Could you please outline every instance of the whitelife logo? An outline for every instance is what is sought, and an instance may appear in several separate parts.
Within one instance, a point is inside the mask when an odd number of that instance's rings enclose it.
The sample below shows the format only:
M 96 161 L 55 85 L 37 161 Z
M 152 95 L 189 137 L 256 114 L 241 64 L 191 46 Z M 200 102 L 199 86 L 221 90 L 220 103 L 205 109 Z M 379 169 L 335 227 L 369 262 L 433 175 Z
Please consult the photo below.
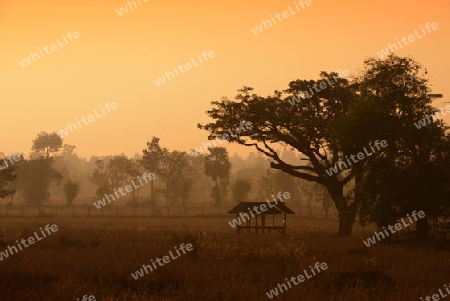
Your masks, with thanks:
M 95 203 L 93 203 L 96 208 L 99 209 L 103 206 L 106 206 L 107 202 L 106 204 L 105 197 L 108 202 L 109 203 L 114 202 L 116 199 L 113 194 L 105 194 L 105 196 L 100 200 L 99 200 Z M 134 189 L 138 189 L 144 185 L 141 180 L 140 176 L 138 176 L 138 178 L 140 185 L 136 186 L 136 185 L 133 179 L 131 182 L 133 186 L 129 185 L 125 186 L 124 190 L 128 193 L 132 192 L 134 186 Z M 155 177 L 154 173 L 143 173 L 142 178 L 147 183 L 155 179 Z M 127 194 L 123 192 L 123 187 L 117 188 L 123 197 Z M 121 197 L 116 190 L 116 188 L 114 188 L 114 193 L 118 199 Z
M 151 262 L 153 266 L 149 265 L 145 265 L 144 263 L 143 267 L 139 270 L 135 271 L 135 273 L 131 273 L 131 276 L 136 280 L 142 277 L 146 274 L 148 274 L 148 269 L 152 272 L 157 269 L 157 267 L 155 263 L 152 259 Z M 169 256 L 164 256 L 162 259 L 158 258 L 155 260 L 161 268 L 164 264 L 171 262 Z M 192 251 L 193 247 L 191 243 L 186 244 L 184 247 L 184 243 L 179 247 L 183 254 L 186 254 L 185 249 L 186 248 L 187 251 Z M 169 252 L 170 256 L 173 260 L 177 259 L 177 258 L 182 256 L 177 248 L 177 247 L 174 247 L 176 252 L 179 256 L 174 256 L 170 250 Z M 161 263 L 161 259 L 163 262 L 165 263 Z M 144 273 L 145 270 L 145 274 Z
M 22 239 L 19 243 L 16 239 L 17 246 L 21 251 L 22 249 L 22 245 L 24 248 L 28 247 L 36 242 L 34 238 L 35 237 L 37 241 L 39 241 L 46 237 L 46 235 L 42 229 L 43 228 L 39 228 L 43 237 L 40 238 L 37 232 L 34 232 L 34 237 L 32 236 L 27 239 L 28 240 Z M 10 254 L 11 256 L 18 252 L 17 248 L 14 246 L 8 246 L 8 247 L 4 252 L 0 252 L 0 261 L 4 260 L 2 259 L 4 258 L 8 258 Z M 51 226 L 47 224 L 44 229 L 48 234 L 49 235 L 58 231 L 58 228 L 56 224 L 51 225 Z M 27 240 L 29 244 L 29 245 L 26 244 Z M 13 252 L 14 249 L 14 254 Z
M 253 126 L 251 121 L 246 121 L 248 122 L 241 121 L 238 129 L 238 127 L 237 126 L 235 130 L 237 134 L 233 135 L 232 129 L 228 129 L 229 135 L 228 133 L 224 133 L 221 137 L 217 136 L 213 141 L 214 147 L 216 147 L 216 139 L 219 144 L 221 144 L 225 141 L 229 141 L 230 137 L 237 137 L 241 132 L 241 128 L 243 131 L 247 130 L 251 130 Z M 213 147 L 211 143 L 206 143 L 206 145 L 203 141 L 203 146 L 199 146 L 201 147 L 194 149 L 196 150 L 191 150 L 192 155 L 196 157 L 200 154 L 203 154 L 203 152 L 208 150 Z
M 129 6 L 130 10 L 133 10 L 133 8 L 131 4 L 135 4 L 134 5 L 136 9 L 138 7 L 136 3 L 136 1 L 127 1 L 127 5 L 123 6 L 125 7 L 120 7 L 120 9 L 116 11 L 119 16 L 121 16 L 126 13 L 128 13 L 128 8 Z M 137 0 L 140 6 L 142 6 L 141 0 Z M 142 0 L 144 3 L 149 2 L 149 0 Z
M 337 161 L 334 167 L 330 167 L 326 172 L 330 177 L 334 174 L 332 173 L 337 174 L 338 172 L 348 168 L 352 166 L 350 159 L 349 160 L 347 155 L 346 158 L 347 162 L 349 165 L 348 167 L 346 163 L 342 161 Z M 381 142 L 377 142 L 380 140 L 376 140 L 374 144 L 374 145 L 380 152 L 380 144 L 383 148 L 388 145 L 386 140 L 382 140 Z M 370 142 L 369 145 L 373 153 L 367 152 L 367 151 L 366 147 L 362 148 L 367 156 L 371 156 L 376 151 Z M 366 158 L 363 152 L 359 152 L 356 156 L 360 160 L 362 160 Z M 352 154 L 350 157 L 355 164 L 359 161 L 355 159 L 355 155 Z M 342 165 L 344 165 L 344 168 L 342 168 Z
M 316 92 L 319 92 L 327 88 L 333 86 L 337 81 L 338 83 L 338 78 L 334 76 L 332 77 L 336 80 L 334 81 L 330 81 L 330 80 L 327 76 L 326 80 L 328 84 L 324 81 L 318 82 L 320 83 L 314 83 L 312 87 L 308 84 L 309 92 L 305 91 L 300 91 L 299 95 L 293 96 L 292 98 L 288 99 L 288 102 L 293 106 L 297 103 L 299 103 L 303 99 L 299 96 L 301 96 L 305 98 L 310 98 L 314 95 L 314 91 L 312 89 L 313 87 Z M 350 72 L 346 69 L 342 72 L 342 76 L 340 72 L 341 70 L 340 68 L 336 73 L 337 73 L 339 77 L 343 77 L 344 78 L 348 76 Z M 320 87 L 320 89 L 317 88 Z
M 109 113 L 111 112 L 111 109 L 115 111 L 118 107 L 117 103 L 113 102 L 110 104 L 108 101 L 104 106 L 106 107 L 99 106 L 103 115 L 98 114 L 96 109 L 94 110 L 95 116 L 91 114 L 87 116 L 87 122 L 84 116 L 80 118 L 84 125 L 87 125 L 92 122 L 106 115 L 105 110 Z M 77 121 L 78 126 L 74 123 L 68 123 L 66 127 L 58 132 L 57 135 L 62 138 L 68 135 L 70 130 L 71 134 L 72 133 L 76 130 L 77 130 L 82 127 L 82 125 L 78 119 L 77 117 L 76 119 L 76 123 Z
M 316 275 L 316 273 L 314 269 L 316 270 L 318 274 L 328 269 L 327 263 L 323 262 L 319 264 L 317 261 L 313 268 L 312 266 L 309 266 L 311 271 L 312 275 L 309 275 L 307 271 L 303 269 L 304 275 L 302 274 L 298 275 L 297 277 L 293 276 L 289 280 L 285 277 L 286 282 L 290 289 L 291 288 L 292 288 L 290 281 L 295 285 L 301 284 L 300 283 L 305 281 L 305 275 L 307 280 L 308 279 L 309 279 Z M 280 284 L 278 283 L 276 288 L 273 289 L 266 293 L 266 294 L 270 300 L 271 299 L 276 296 L 278 296 L 278 288 L 281 294 L 282 293 L 284 288 L 285 292 L 286 290 L 287 292 L 288 288 L 285 284 Z
M 36 63 L 36 56 L 38 60 L 39 60 L 44 57 L 44 54 L 40 47 L 38 48 L 39 52 L 40 53 L 36 53 L 30 52 L 30 56 L 29 56 L 21 61 L 19 61 L 19 65 L 23 68 L 32 63 L 31 60 Z M 65 44 L 61 44 L 59 40 L 60 39 L 56 39 L 59 49 L 56 44 L 51 44 L 50 47 L 46 46 L 43 47 L 43 50 L 47 53 L 45 54 L 50 54 L 63 47 L 69 44 L 69 43 L 64 35 L 62 35 L 64 40 Z M 78 39 L 80 38 L 80 34 L 77 30 L 72 34 L 71 30 L 67 33 L 67 37 L 72 43 L 74 39 Z
M 262 213 L 266 211 L 271 208 L 276 207 L 276 205 L 278 205 L 277 199 L 276 199 L 273 194 L 272 197 L 275 203 L 275 205 L 271 205 L 268 198 L 267 200 L 266 198 L 267 205 L 265 204 L 260 204 L 259 208 L 262 212 L 258 212 L 258 207 L 255 205 L 253 208 L 253 210 L 257 215 Z M 241 212 L 238 217 L 234 219 L 230 222 L 228 222 L 232 228 L 237 228 L 235 227 L 242 224 L 240 223 L 250 220 L 250 216 L 246 213 Z M 290 196 L 289 192 L 284 192 L 283 194 L 280 190 L 280 192 L 278 192 L 277 196 L 281 203 L 283 203 L 283 199 L 286 200 L 290 198 Z M 248 208 L 250 213 L 253 219 L 254 215 L 252 209 Z
M 379 52 L 377 52 L 377 54 L 381 59 L 384 57 L 389 55 L 389 54 L 394 52 L 394 47 L 396 52 L 399 49 L 395 43 L 393 44 L 388 43 L 388 47 L 387 47 Z M 410 43 L 415 41 L 417 36 L 417 39 L 421 39 L 422 37 L 427 35 L 427 33 L 421 25 L 420 27 L 424 35 L 422 36 L 416 31 L 418 30 L 414 30 L 414 34 L 410 34 L 407 38 Z M 425 26 L 429 34 L 431 32 L 430 28 L 431 26 L 431 29 L 436 30 L 439 28 L 437 23 L 435 22 L 431 23 L 431 25 L 428 21 Z M 405 46 L 409 45 L 410 44 L 406 41 L 406 37 L 402 36 L 401 40 Z M 403 47 L 401 42 L 400 42 L 398 38 L 396 38 L 398 46 L 401 48 Z
M 163 76 L 153 81 L 156 86 L 160 88 L 161 85 L 166 83 L 166 77 L 169 82 L 171 79 L 175 79 L 175 76 L 173 72 L 169 71 L 169 72 L 166 71 Z M 173 69 L 177 77 L 178 76 L 180 75 L 177 70 L 177 68 L 180 70 L 180 72 L 185 73 L 193 68 L 190 62 L 184 64 L 184 68 L 186 68 L 186 70 L 184 70 L 182 65 L 179 64 L 178 67 L 173 66 Z M 214 58 L 215 56 L 214 51 L 210 50 L 207 52 L 205 49 L 202 53 L 202 57 L 207 61 L 208 61 L 208 57 L 210 58 Z M 199 66 L 203 63 L 203 61 L 199 54 L 197 52 L 197 59 L 198 57 L 200 63 L 196 65 L 196 61 L 192 58 L 191 57 L 191 61 L 194 66 L 194 67 Z
M 16 162 L 20 161 L 23 157 L 20 154 L 16 153 L 17 154 L 6 156 L 8 157 L 0 156 L 0 160 L 2 160 L 3 158 L 4 166 L 0 163 L 0 171 L 4 169 L 8 168 L 8 166 L 12 166 L 14 164 L 13 160 L 13 158 L 15 162 Z M 6 159 L 7 159 L 11 162 L 10 163 L 9 165 Z
M 448 296 L 448 295 L 443 293 L 441 288 L 438 289 L 439 295 L 437 293 L 432 295 L 431 297 L 427 295 L 425 298 L 426 301 L 431 301 L 431 300 L 435 301 L 439 301 L 441 299 L 440 297 L 444 298 Z M 449 295 L 450 293 L 449 287 L 445 284 L 444 283 L 445 290 L 446 290 Z M 423 297 L 420 297 L 420 300 L 423 301 L 424 301 Z
M 296 14 L 301 11 L 299 5 L 301 6 L 303 10 L 307 7 L 311 6 L 312 4 L 312 0 L 307 0 L 305 1 L 301 0 L 297 2 L 294 2 L 295 8 L 296 6 L 296 11 L 292 10 L 291 6 L 288 6 L 289 11 L 284 11 L 280 14 L 281 13 L 276 13 L 275 16 L 280 22 L 287 18 Z M 271 20 L 265 20 L 263 19 L 261 24 L 254 27 L 254 28 L 250 29 L 253 34 L 256 35 L 269 27 L 266 25 L 269 24 L 271 28 L 273 26 L 272 21 L 274 25 L 277 24 L 273 16 L 274 15 L 270 15 L 272 22 L 269 21 Z M 305 4 L 306 2 L 306 6 L 305 8 Z M 281 14 L 281 19 L 280 17 Z
M 414 123 L 417 129 L 420 129 L 427 126 L 427 124 L 430 124 L 434 121 L 438 120 L 440 117 L 440 112 L 444 117 L 446 114 L 446 113 L 450 112 L 450 105 L 447 105 L 445 109 L 445 113 L 442 107 L 440 107 L 438 112 L 437 112 L 433 115 L 429 115 L 427 114 L 425 115 L 426 117 L 420 120 L 416 123 Z
M 375 231 L 374 235 L 370 238 L 369 238 L 365 241 L 363 241 L 366 246 L 369 247 L 377 242 L 375 238 L 377 238 L 379 242 L 381 240 L 379 235 L 379 233 L 384 240 L 385 237 L 383 233 L 383 232 L 377 232 Z M 421 211 L 417 212 L 417 210 L 413 211 L 411 215 L 414 219 L 416 221 L 418 221 L 417 215 L 420 219 L 425 217 L 425 211 Z M 391 232 L 393 234 L 402 229 L 402 225 L 400 223 L 396 223 L 394 226 L 390 225 L 389 224 L 388 228 Z M 400 219 L 402 223 L 405 228 L 413 224 L 413 221 L 409 215 L 408 213 L 407 216 L 411 224 L 406 224 L 403 218 Z M 388 238 L 389 234 L 385 227 L 383 226 L 384 233 L 385 233 Z M 394 227 L 396 231 L 393 230 Z

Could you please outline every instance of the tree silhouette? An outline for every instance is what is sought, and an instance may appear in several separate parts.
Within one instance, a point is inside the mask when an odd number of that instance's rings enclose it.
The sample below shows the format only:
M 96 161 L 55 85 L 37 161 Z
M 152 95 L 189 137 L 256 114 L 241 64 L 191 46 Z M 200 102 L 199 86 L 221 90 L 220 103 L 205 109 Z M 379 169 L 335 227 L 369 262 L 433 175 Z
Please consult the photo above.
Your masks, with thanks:
M 353 167 L 353 172 L 356 176 L 355 189 L 355 197 L 362 206 L 360 215 L 363 225 L 374 221 L 381 227 L 396 223 L 397 219 L 405 216 L 415 210 L 423 210 L 427 217 L 417 221 L 417 229 L 420 237 L 427 239 L 429 235 L 428 218 L 435 218 L 445 215 L 445 208 L 450 208 L 448 179 L 450 175 L 450 163 L 448 154 L 450 150 L 449 138 L 445 133 L 450 128 L 438 120 L 418 130 L 414 123 L 428 115 L 432 115 L 437 111 L 431 104 L 433 99 L 443 97 L 439 94 L 432 94 L 426 77 L 427 71 L 422 65 L 410 58 L 399 57 L 393 54 L 384 60 L 372 59 L 366 60 L 367 70 L 364 77 L 357 85 L 362 99 L 350 107 L 348 115 L 342 117 L 335 128 L 337 140 L 335 147 L 341 149 L 355 150 L 372 141 L 379 139 L 387 139 L 388 145 L 380 156 L 373 156 Z
M 238 180 L 234 183 L 233 190 L 233 199 L 235 202 L 239 202 L 246 201 L 247 198 L 251 189 L 251 183 L 245 180 Z
M 331 135 L 332 126 L 337 117 L 346 113 L 349 103 L 355 100 L 357 96 L 347 79 L 340 78 L 338 74 L 322 72 L 319 80 L 297 80 L 290 83 L 288 89 L 283 92 L 288 95 L 284 98 L 282 92 L 277 91 L 271 96 L 264 97 L 249 93 L 254 89 L 247 87 L 240 89 L 235 102 L 225 98 L 220 101 L 212 102 L 213 108 L 207 111 L 207 115 L 216 121 L 205 125 L 198 124 L 198 128 L 210 131 L 210 139 L 227 132 L 227 130 L 244 121 L 252 123 L 253 127 L 245 131 L 238 132 L 235 136 L 228 138 L 230 142 L 250 147 L 254 147 L 269 158 L 271 162 L 271 168 L 278 169 L 295 177 L 309 181 L 313 181 L 326 186 L 339 212 L 339 226 L 338 235 L 350 235 L 356 214 L 357 206 L 348 202 L 344 195 L 344 186 L 352 180 L 353 174 L 328 176 L 325 171 L 336 163 L 338 152 L 330 153 L 329 145 L 333 142 Z M 280 152 L 275 149 L 276 145 L 295 150 L 303 154 L 308 158 L 311 165 L 295 165 L 289 164 L 281 159 Z M 307 91 L 310 87 L 325 82 L 327 78 L 334 78 L 334 84 L 326 89 L 321 90 L 307 98 L 302 91 Z M 302 100 L 293 107 L 288 101 L 294 96 L 298 97 Z
M 67 205 L 70 206 L 71 206 L 74 200 L 77 196 L 80 189 L 80 184 L 75 182 L 72 182 L 70 178 L 69 178 L 64 187 L 64 193 L 67 201 Z
M 147 148 L 142 150 L 143 156 L 141 163 L 144 168 L 153 173 L 158 174 L 161 169 L 161 166 L 164 155 L 164 150 L 160 147 L 159 142 L 160 139 L 156 137 L 152 137 L 152 140 L 149 142 L 147 142 Z M 154 181 L 151 181 L 150 186 L 151 184 L 151 197 L 150 201 L 153 203 L 155 202 L 154 193 Z
M 102 159 L 96 161 L 96 167 L 89 179 L 97 186 L 96 197 L 100 199 L 104 197 L 105 194 L 113 194 L 114 190 L 122 187 L 136 176 L 136 164 L 123 154 L 118 156 L 114 156 L 110 158 Z
M 213 188 L 212 195 L 217 205 L 220 205 L 222 200 L 221 193 L 218 183 L 219 178 L 229 178 L 229 174 L 231 166 L 229 160 L 228 153 L 226 149 L 221 147 L 215 148 L 209 148 L 210 153 L 205 158 L 204 170 L 206 175 L 211 177 L 215 183 L 215 187 Z
M 16 170 L 17 172 L 17 166 L 11 165 L 5 168 L 3 165 L 3 162 L 0 161 L 0 173 L 0 199 L 3 199 L 13 195 L 15 192 L 15 188 L 12 187 L 12 183 L 14 182 L 17 177 Z
M 54 169 L 52 167 L 54 159 L 50 158 L 43 157 L 33 160 L 25 160 L 21 161 L 18 177 L 18 190 L 21 191 L 23 197 L 26 205 L 30 205 L 35 206 L 43 204 L 43 202 L 49 199 L 49 186 L 51 182 L 56 181 L 58 184 L 62 179 L 62 175 Z
M 40 155 L 46 157 L 44 158 L 49 158 L 52 153 L 57 153 L 62 146 L 62 138 L 55 132 L 50 134 L 43 131 L 42 132 L 38 134 L 37 138 L 34 139 L 32 143 L 32 150 L 38 152 Z

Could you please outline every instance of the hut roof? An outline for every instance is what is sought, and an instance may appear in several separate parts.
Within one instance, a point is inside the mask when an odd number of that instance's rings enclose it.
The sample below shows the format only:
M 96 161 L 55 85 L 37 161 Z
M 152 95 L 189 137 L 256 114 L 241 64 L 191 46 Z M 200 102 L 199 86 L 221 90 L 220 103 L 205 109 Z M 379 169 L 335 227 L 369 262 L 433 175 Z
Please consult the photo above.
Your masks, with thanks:
M 228 213 L 233 214 L 238 214 L 242 212 L 249 212 L 249 208 L 252 210 L 255 205 L 259 208 L 261 204 L 266 204 L 267 210 L 263 212 L 265 213 L 263 214 L 279 214 L 283 213 L 290 214 L 295 214 L 294 212 L 287 207 L 284 203 L 278 202 L 279 203 L 271 202 L 240 202 L 240 203 L 230 210 Z

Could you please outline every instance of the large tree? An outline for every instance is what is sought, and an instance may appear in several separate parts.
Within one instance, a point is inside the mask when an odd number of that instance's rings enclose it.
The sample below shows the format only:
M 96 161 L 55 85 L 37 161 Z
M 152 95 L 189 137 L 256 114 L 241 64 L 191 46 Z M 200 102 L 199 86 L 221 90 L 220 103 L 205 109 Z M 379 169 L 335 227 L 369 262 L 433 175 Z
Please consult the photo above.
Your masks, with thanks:
M 411 58 L 397 56 L 393 54 L 384 60 L 374 59 L 365 60 L 366 71 L 357 84 L 361 99 L 350 107 L 349 113 L 341 118 L 335 128 L 337 142 L 333 147 L 351 150 L 378 139 L 387 139 L 388 145 L 381 156 L 370 157 L 361 164 L 354 166 L 353 172 L 356 176 L 355 198 L 364 199 L 360 214 L 362 223 L 376 222 L 380 226 L 386 226 L 395 223 L 397 219 L 405 216 L 415 210 L 423 210 L 428 218 L 418 220 L 417 229 L 422 238 L 428 238 L 429 232 L 428 219 L 442 216 L 450 204 L 448 178 L 450 174 L 449 155 L 450 147 L 449 140 L 445 133 L 449 128 L 440 120 L 436 120 L 420 130 L 414 124 L 438 111 L 432 105 L 433 99 L 440 96 L 432 93 L 429 82 L 425 76 L 427 72 L 423 66 Z
M 336 118 L 346 112 L 350 103 L 358 97 L 348 80 L 340 77 L 337 73 L 331 73 L 321 72 L 319 80 L 297 80 L 289 83 L 289 88 L 283 92 L 275 91 L 273 95 L 265 97 L 250 93 L 254 88 L 248 87 L 240 89 L 235 102 L 225 98 L 220 101 L 211 102 L 214 108 L 206 112 L 215 122 L 204 125 L 199 124 L 198 128 L 210 131 L 210 139 L 222 134 L 244 121 L 252 122 L 253 128 L 237 133 L 235 137 L 230 137 L 230 142 L 250 147 L 254 147 L 269 158 L 271 162 L 271 168 L 278 169 L 295 177 L 309 181 L 313 181 L 325 186 L 333 200 L 339 213 L 339 226 L 338 235 L 350 235 L 359 204 L 344 196 L 344 186 L 353 179 L 353 174 L 328 176 L 326 170 L 334 165 L 338 158 L 338 152 L 330 152 L 330 145 L 333 141 L 331 130 Z M 296 165 L 290 164 L 282 160 L 280 151 L 276 150 L 276 145 L 298 151 L 306 156 L 310 164 Z M 303 91 L 319 86 L 328 80 L 332 79 L 334 84 L 311 95 L 306 95 Z M 298 104 L 292 105 L 288 102 L 294 97 L 300 100 Z

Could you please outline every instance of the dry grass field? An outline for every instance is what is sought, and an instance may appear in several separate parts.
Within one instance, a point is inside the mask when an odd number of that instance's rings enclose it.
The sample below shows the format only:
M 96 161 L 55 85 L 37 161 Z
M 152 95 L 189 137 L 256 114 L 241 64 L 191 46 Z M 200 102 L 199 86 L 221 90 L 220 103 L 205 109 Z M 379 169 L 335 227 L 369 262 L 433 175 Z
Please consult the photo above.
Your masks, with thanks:
M 16 239 L 26 239 L 45 224 L 58 224 L 59 231 L 0 262 L 0 300 L 66 301 L 93 295 L 99 300 L 248 300 L 270 300 L 266 293 L 287 279 L 301 274 L 304 269 L 318 261 L 327 263 L 327 270 L 282 293 L 272 300 L 351 300 L 366 301 L 417 300 L 426 295 L 430 295 L 450 282 L 450 252 L 443 250 L 426 249 L 405 244 L 380 243 L 368 248 L 361 242 L 374 232 L 373 227 L 362 229 L 356 224 L 352 238 L 338 238 L 334 236 L 337 226 L 337 220 L 288 218 L 287 237 L 277 233 L 261 235 L 242 233 L 238 235 L 228 224 L 230 216 L 219 217 L 174 218 L 2 218 L 0 231 L 5 233 L 4 241 L 13 246 Z M 130 275 L 152 259 L 164 256 L 182 243 L 191 243 L 195 249 L 137 280 Z M 4 244 L 0 250 L 6 250 Z

